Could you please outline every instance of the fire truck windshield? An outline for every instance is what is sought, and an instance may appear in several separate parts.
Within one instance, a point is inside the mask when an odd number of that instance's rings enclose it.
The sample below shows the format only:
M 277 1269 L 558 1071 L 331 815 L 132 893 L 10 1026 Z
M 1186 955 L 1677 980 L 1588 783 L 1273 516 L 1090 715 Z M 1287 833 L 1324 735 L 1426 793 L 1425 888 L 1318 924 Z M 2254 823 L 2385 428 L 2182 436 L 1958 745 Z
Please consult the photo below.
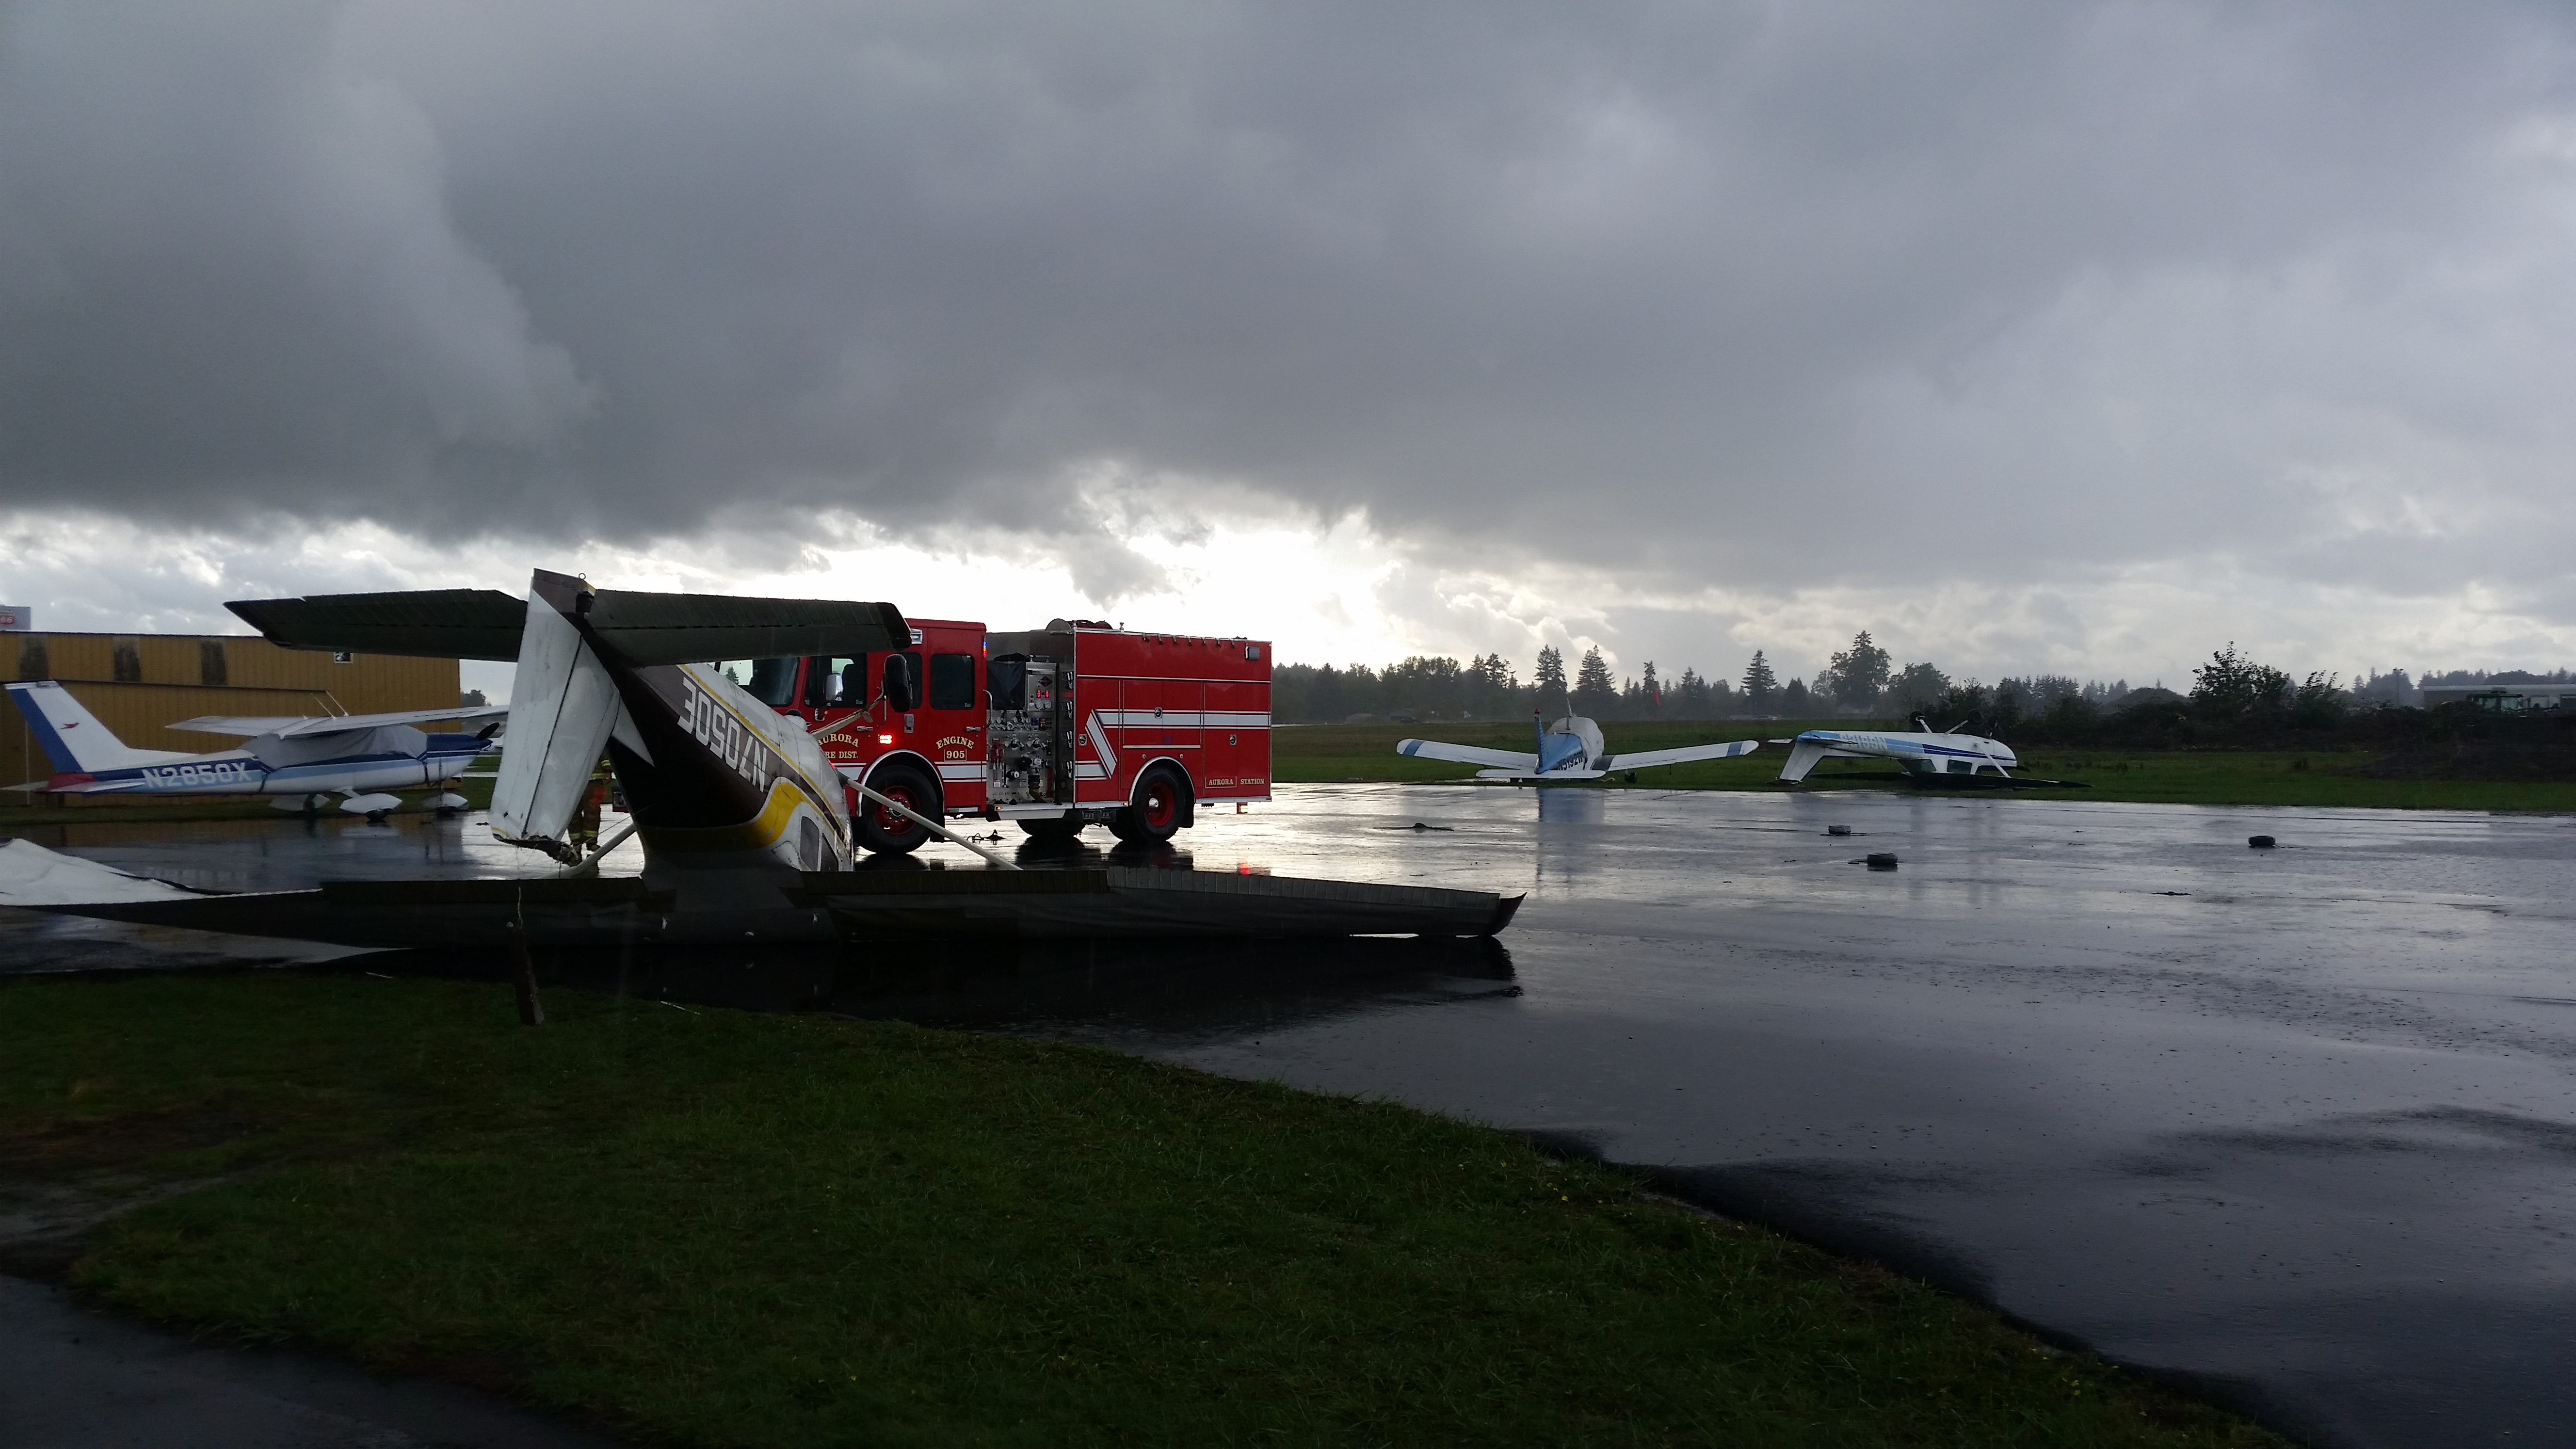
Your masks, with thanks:
M 718 671 L 766 705 L 776 708 L 788 707 L 795 698 L 798 658 L 792 657 L 722 661 L 717 666 Z

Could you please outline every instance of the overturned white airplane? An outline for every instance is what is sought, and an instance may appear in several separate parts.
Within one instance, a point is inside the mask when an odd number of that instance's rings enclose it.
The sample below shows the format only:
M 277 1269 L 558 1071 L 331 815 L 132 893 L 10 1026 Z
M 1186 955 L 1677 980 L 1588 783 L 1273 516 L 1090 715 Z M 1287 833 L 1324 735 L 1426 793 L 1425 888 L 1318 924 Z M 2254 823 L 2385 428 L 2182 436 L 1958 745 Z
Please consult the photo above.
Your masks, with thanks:
M 1976 781 L 1985 771 L 2010 782 L 2009 770 L 2020 766 L 2011 748 L 1991 738 L 1951 732 L 1935 732 L 1919 717 L 1913 732 L 1808 730 L 1791 739 L 1776 739 L 1771 743 L 1791 746 L 1791 754 L 1776 779 L 1785 783 L 1801 783 L 1819 762 L 1828 758 L 1876 758 L 1894 761 L 1908 777 L 1926 783 L 1957 780 Z
M 1501 782 L 1539 784 L 1597 780 L 1610 773 L 1746 755 L 1760 748 L 1761 740 L 1744 740 L 1706 745 L 1613 754 L 1607 750 L 1599 726 L 1589 718 L 1569 715 L 1542 729 L 1535 718 L 1537 752 L 1520 753 L 1416 739 L 1398 741 L 1397 750 L 1401 755 L 1493 767 L 1477 771 L 1477 779 Z
M 274 797 L 279 809 L 307 809 L 327 795 L 342 795 L 342 810 L 377 817 L 403 804 L 388 791 L 441 784 L 461 774 L 472 759 L 495 747 L 507 709 L 483 707 L 335 716 L 197 717 L 168 726 L 183 732 L 245 737 L 243 746 L 201 754 L 141 749 L 126 744 L 57 681 L 35 681 L 5 686 L 55 771 L 50 778 L 10 788 L 58 794 L 180 795 L 250 795 Z M 469 732 L 426 733 L 418 726 L 456 720 Z M 442 809 L 463 807 L 464 798 L 444 793 L 431 802 Z
M 573 864 L 583 860 L 568 831 L 599 759 L 608 756 L 647 847 L 647 875 L 657 881 L 701 866 L 771 872 L 845 870 L 854 856 L 844 785 L 802 725 L 752 696 L 706 659 L 864 653 L 903 646 L 912 632 L 892 604 L 599 591 L 574 576 L 536 571 L 526 600 L 491 591 L 457 590 L 233 602 L 227 606 L 279 645 L 516 662 L 510 747 L 503 756 L 490 811 L 495 836 Z

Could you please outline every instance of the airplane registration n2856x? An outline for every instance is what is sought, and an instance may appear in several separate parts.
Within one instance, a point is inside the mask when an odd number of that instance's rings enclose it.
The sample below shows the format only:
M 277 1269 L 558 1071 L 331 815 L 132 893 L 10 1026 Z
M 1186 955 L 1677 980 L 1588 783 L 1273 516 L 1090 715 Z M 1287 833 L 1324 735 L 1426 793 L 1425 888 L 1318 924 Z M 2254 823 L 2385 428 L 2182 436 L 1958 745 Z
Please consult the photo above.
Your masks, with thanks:
M 35 681 L 5 686 L 55 771 L 50 778 L 10 788 L 58 794 L 171 795 L 246 795 L 275 797 L 281 808 L 300 808 L 331 794 L 343 797 L 342 810 L 377 817 L 403 803 L 392 791 L 438 785 L 461 774 L 469 762 L 494 746 L 507 710 L 483 707 L 334 716 L 197 717 L 170 725 L 175 731 L 244 737 L 245 744 L 229 750 L 195 753 L 148 750 L 127 745 L 58 681 Z M 418 726 L 456 720 L 462 730 L 429 734 Z M 436 802 L 443 808 L 462 807 L 463 798 L 443 794 Z

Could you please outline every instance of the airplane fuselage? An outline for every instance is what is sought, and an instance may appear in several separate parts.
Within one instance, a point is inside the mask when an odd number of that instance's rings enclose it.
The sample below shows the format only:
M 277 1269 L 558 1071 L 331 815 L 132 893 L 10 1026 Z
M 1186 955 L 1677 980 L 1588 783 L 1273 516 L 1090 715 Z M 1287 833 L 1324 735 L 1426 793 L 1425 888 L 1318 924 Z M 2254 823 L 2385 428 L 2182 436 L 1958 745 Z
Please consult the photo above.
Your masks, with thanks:
M 1778 778 L 1792 784 L 1803 780 L 1816 763 L 1826 758 L 1879 758 L 1893 761 L 1908 775 L 1920 777 L 1975 777 L 1981 774 L 2003 775 L 2020 765 L 2015 753 L 2000 741 L 1968 734 L 1926 731 L 1862 731 L 1808 730 L 1787 741 L 1792 751 Z
M 454 780 L 478 756 L 495 747 L 497 742 L 466 734 L 425 735 L 425 747 L 420 754 L 379 753 L 270 765 L 250 749 L 216 752 L 127 767 L 58 774 L 48 783 L 53 790 L 105 794 L 299 796 L 317 794 L 356 794 L 415 788 Z

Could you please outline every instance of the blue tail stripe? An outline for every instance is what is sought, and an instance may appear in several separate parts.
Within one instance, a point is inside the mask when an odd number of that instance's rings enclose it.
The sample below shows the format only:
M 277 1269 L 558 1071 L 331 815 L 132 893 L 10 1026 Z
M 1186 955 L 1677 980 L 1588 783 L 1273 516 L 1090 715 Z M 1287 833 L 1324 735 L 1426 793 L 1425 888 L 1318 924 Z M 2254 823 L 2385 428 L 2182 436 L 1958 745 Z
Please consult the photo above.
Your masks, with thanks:
M 32 691 L 14 687 L 9 692 L 36 739 L 57 773 L 63 774 L 80 773 L 81 768 L 71 749 L 39 708 L 27 697 Z

